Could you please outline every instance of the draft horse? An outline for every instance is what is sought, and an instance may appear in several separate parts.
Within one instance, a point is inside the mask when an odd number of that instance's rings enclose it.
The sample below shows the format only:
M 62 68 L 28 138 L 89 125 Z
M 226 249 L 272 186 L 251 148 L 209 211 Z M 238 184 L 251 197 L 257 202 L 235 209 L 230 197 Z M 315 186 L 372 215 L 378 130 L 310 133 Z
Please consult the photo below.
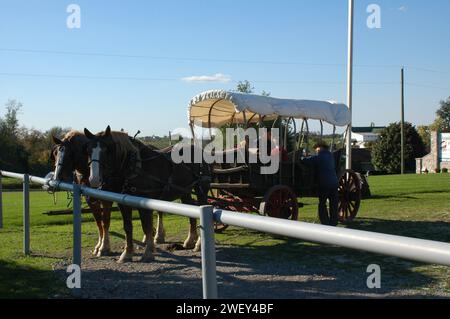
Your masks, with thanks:
M 169 152 L 158 151 L 129 136 L 122 132 L 113 132 L 109 126 L 106 130 L 95 135 L 86 128 L 84 132 L 89 141 L 88 152 L 90 167 L 90 184 L 94 187 L 119 189 L 126 194 L 167 201 L 173 201 L 179 199 L 186 204 L 206 205 L 210 181 L 209 166 L 204 163 L 196 164 L 194 162 L 177 164 L 173 162 Z M 141 261 L 146 262 L 154 260 L 153 223 L 153 211 L 139 209 L 139 213 L 143 230 L 146 238 L 145 248 Z M 119 205 L 123 219 L 123 224 L 126 236 L 126 246 L 118 262 L 131 262 L 134 254 L 132 216 L 132 208 L 124 205 Z M 197 233 L 197 219 L 190 218 L 189 234 L 183 245 L 187 249 L 200 250 L 200 239 Z M 195 201 L 191 195 L 197 196 Z
M 53 179 L 57 181 L 69 182 L 70 183 L 74 181 L 80 185 L 91 186 L 89 182 L 89 170 L 87 150 L 89 139 L 83 133 L 76 131 L 70 131 L 64 136 L 62 140 L 53 136 L 54 145 L 51 153 L 51 158 L 54 163 L 54 172 Z M 98 228 L 98 232 L 99 236 L 98 241 L 93 250 L 93 255 L 100 257 L 105 256 L 110 254 L 110 242 L 109 233 L 110 219 L 112 203 L 110 202 L 97 200 L 86 196 L 86 201 L 92 212 Z

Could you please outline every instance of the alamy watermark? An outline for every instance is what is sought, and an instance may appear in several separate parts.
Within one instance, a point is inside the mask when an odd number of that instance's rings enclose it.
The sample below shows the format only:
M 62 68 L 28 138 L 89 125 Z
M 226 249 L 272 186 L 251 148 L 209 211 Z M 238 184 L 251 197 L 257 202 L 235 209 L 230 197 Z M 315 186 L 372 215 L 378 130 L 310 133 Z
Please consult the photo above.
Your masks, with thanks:
M 281 157 L 287 151 L 280 146 L 279 137 L 279 129 L 253 128 L 249 128 L 245 130 L 241 128 L 225 128 L 225 136 L 222 130 L 217 130 L 214 136 L 211 136 L 206 146 L 194 138 L 194 145 L 198 147 L 193 147 L 192 139 L 185 137 L 173 147 L 171 154 L 172 160 L 177 164 L 184 163 L 207 164 L 224 163 L 231 164 L 235 163 L 242 164 L 254 164 L 261 163 L 260 174 L 267 175 L 276 174 L 279 169 Z M 177 136 L 172 136 L 172 141 L 178 141 Z
M 370 29 L 381 29 L 381 7 L 377 4 L 370 4 L 367 8 L 367 13 L 371 14 L 367 17 L 367 27 Z
M 367 279 L 366 283 L 368 288 L 371 289 L 381 289 L 381 267 L 376 264 L 372 264 L 367 267 L 366 273 L 370 273 L 370 274 Z
M 66 20 L 66 25 L 68 29 L 80 29 L 81 27 L 81 9 L 79 5 L 77 4 L 70 4 L 69 6 L 68 4 L 66 11 L 69 15 Z
M 67 268 L 66 272 L 70 274 L 67 278 L 66 283 L 67 288 L 72 289 L 80 289 L 81 287 L 81 270 L 80 266 L 75 264 L 70 264 Z

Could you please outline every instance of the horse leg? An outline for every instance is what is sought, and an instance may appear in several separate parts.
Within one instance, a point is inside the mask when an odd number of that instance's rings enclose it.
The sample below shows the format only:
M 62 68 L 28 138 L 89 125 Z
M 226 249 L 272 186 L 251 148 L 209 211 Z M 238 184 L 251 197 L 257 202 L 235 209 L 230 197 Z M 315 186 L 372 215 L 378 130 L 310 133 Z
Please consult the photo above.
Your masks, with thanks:
M 126 244 L 124 250 L 119 259 L 118 262 L 121 263 L 131 262 L 134 253 L 133 242 L 133 236 L 132 213 L 132 208 L 124 205 L 119 205 L 123 220 L 123 225 L 126 237 Z
M 101 245 L 99 248 L 97 256 L 99 257 L 106 256 L 110 254 L 110 239 L 109 234 L 110 220 L 111 214 L 112 202 L 102 202 L 103 209 L 102 218 L 102 225 L 103 235 Z
M 195 218 L 189 218 L 189 231 L 187 239 L 184 242 L 183 247 L 186 249 L 194 249 L 197 241 L 199 237 L 197 231 L 197 222 Z
M 103 234 L 102 219 L 102 209 L 99 203 L 99 202 L 92 201 L 88 199 L 87 202 L 92 212 L 96 223 L 98 228 L 98 232 L 99 236 L 98 241 L 92 252 L 94 256 L 97 256 L 100 247 L 102 243 Z
M 139 213 L 141 221 L 142 228 L 146 239 L 144 252 L 139 262 L 150 262 L 154 260 L 154 256 L 153 253 L 155 249 L 153 238 L 153 211 L 145 210 L 139 210 Z
M 193 249 L 194 252 L 198 252 L 201 251 L 201 237 L 199 234 L 197 237 L 197 240 Z M 190 227 L 195 229 L 195 233 L 197 234 L 197 221 L 196 219 L 192 219 L 194 225 Z
M 154 239 L 154 244 L 164 244 L 165 242 L 165 232 L 163 222 L 163 214 L 162 212 L 158 212 L 158 220 L 155 238 Z
M 208 204 L 208 200 L 207 193 L 208 193 L 203 186 L 197 186 L 196 189 L 198 205 L 206 205 Z M 194 252 L 198 252 L 201 251 L 201 237 L 199 236 L 194 248 Z

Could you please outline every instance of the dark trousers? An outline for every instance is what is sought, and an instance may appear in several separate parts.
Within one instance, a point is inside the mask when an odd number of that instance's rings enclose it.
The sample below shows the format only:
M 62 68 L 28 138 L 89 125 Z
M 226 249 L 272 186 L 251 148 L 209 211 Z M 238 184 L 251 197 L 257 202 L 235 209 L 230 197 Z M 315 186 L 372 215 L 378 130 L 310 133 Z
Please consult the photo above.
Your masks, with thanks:
M 319 187 L 319 208 L 318 206 L 319 213 L 319 217 L 323 225 L 336 226 L 338 225 L 338 200 L 339 202 L 338 193 L 338 187 Z M 329 202 L 329 210 L 327 207 L 327 199 Z

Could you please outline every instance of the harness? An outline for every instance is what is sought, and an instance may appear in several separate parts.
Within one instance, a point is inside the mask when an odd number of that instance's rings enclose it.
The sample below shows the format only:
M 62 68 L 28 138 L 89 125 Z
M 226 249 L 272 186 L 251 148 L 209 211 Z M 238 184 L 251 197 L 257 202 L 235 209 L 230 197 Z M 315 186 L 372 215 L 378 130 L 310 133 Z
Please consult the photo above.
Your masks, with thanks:
M 171 160 L 170 153 L 157 151 L 153 150 L 156 154 L 147 158 L 141 159 L 140 156 L 142 146 L 137 146 L 138 152 L 129 151 L 118 169 L 114 169 L 115 172 L 121 172 L 121 176 L 107 176 L 104 184 L 110 187 L 122 187 L 122 192 L 135 194 L 138 193 L 157 193 L 160 199 L 164 198 L 175 192 L 185 195 L 191 195 L 193 189 L 197 186 L 202 195 L 206 195 L 200 184 L 210 182 L 210 177 L 199 174 L 190 167 L 184 163 L 176 164 Z M 152 162 L 162 157 L 170 167 L 170 173 L 166 181 L 153 175 L 144 170 L 141 163 L 147 163 Z M 174 182 L 175 165 L 180 165 L 195 178 L 189 185 L 181 186 Z M 143 179 L 145 184 L 145 180 L 149 180 L 160 186 L 147 188 L 139 185 L 138 179 Z M 92 160 L 99 163 L 99 165 L 103 165 L 99 160 Z
M 203 182 L 209 182 L 210 178 L 204 176 L 196 172 L 190 167 L 184 163 L 176 164 L 172 161 L 168 153 L 158 152 L 155 155 L 148 158 L 142 159 L 140 161 L 133 157 L 133 154 L 130 154 L 129 161 L 137 165 L 130 165 L 136 169 L 130 171 L 130 175 L 124 178 L 124 191 L 129 191 L 133 193 L 139 192 L 144 193 L 161 193 L 160 198 L 163 198 L 174 191 L 187 195 L 192 193 L 192 189 Z M 142 162 L 151 162 L 161 158 L 165 159 L 170 165 L 171 173 L 166 181 L 146 172 L 138 163 L 142 164 Z M 186 186 L 180 186 L 174 182 L 174 165 L 182 165 L 182 167 L 195 177 L 192 183 Z M 138 188 L 132 185 L 132 181 L 137 178 L 142 178 L 150 180 L 161 185 L 163 187 L 146 189 Z M 202 187 L 198 188 L 203 192 Z

